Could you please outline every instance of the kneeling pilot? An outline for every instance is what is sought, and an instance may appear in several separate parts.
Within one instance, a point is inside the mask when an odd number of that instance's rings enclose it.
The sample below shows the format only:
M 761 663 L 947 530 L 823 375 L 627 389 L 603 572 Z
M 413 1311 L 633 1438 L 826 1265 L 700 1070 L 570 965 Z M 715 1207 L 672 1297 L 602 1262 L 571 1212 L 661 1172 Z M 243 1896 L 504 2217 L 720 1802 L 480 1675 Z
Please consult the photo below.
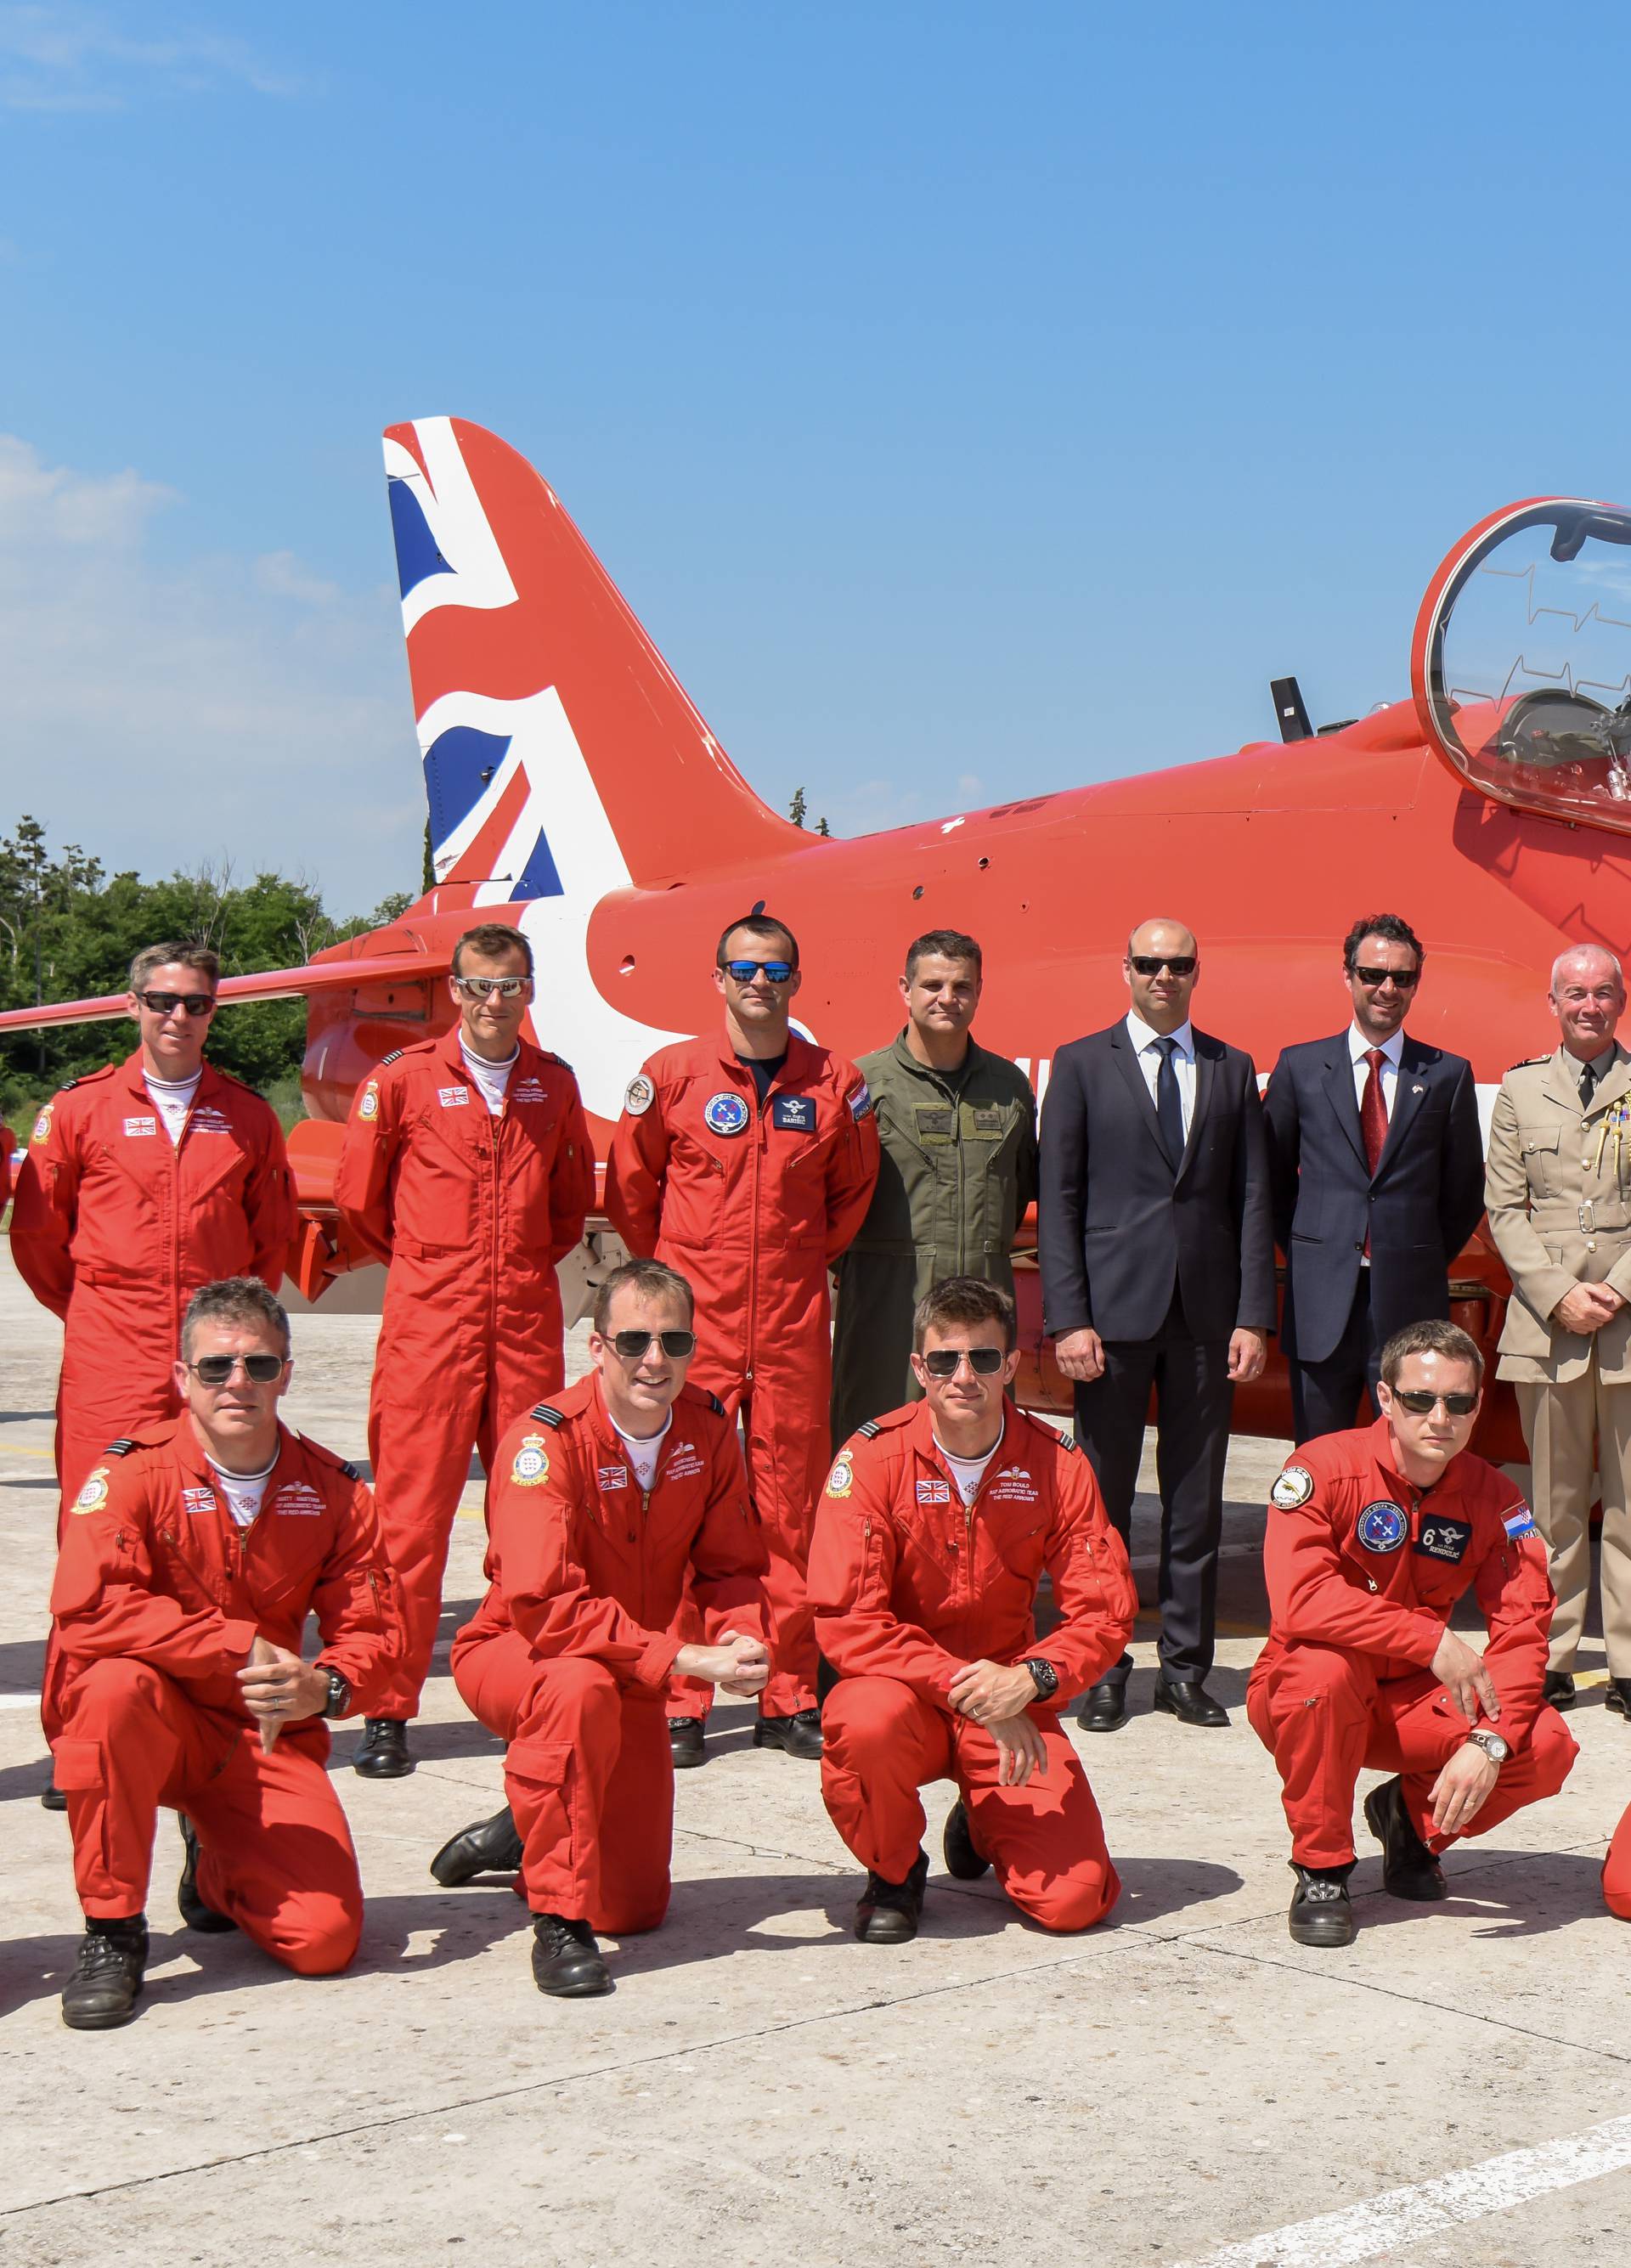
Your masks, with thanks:
M 1329 1434 L 1297 1448 L 1272 1489 L 1264 1557 L 1272 1627 L 1248 1686 L 1248 1718 L 1279 1768 L 1297 1881 L 1288 1917 L 1293 1940 L 1318 1948 L 1349 1944 L 1355 1930 L 1347 1880 L 1355 1864 L 1352 1806 L 1361 1768 L 1393 1774 L 1365 1797 L 1364 1817 L 1382 1847 L 1384 1889 L 1395 1897 L 1426 1902 L 1448 1895 L 1437 1854 L 1459 1837 L 1487 1833 L 1522 1807 L 1559 1791 L 1578 1752 L 1559 1714 L 1541 1703 L 1554 1596 L 1545 1547 L 1521 1495 L 1500 1472 L 1466 1449 L 1481 1403 L 1483 1360 L 1472 1338 L 1448 1322 L 1432 1319 L 1398 1331 L 1381 1351 L 1378 1419 L 1370 1426 Z M 1482 1655 L 1448 1627 L 1456 1602 L 1471 1587 L 1489 1633 Z
M 665 1705 L 670 1675 L 690 1676 L 743 1697 L 759 1694 L 771 1675 L 762 1579 L 768 1563 L 733 1423 L 717 1397 L 684 1382 L 695 1344 L 691 1289 L 684 1278 L 654 1260 L 637 1260 L 611 1271 L 599 1288 L 588 1343 L 592 1373 L 513 1427 L 499 1444 L 489 1497 L 488 1596 L 452 1647 L 454 1680 L 474 1715 L 506 1742 L 506 1809 L 455 1836 L 432 1860 L 432 1874 L 446 1886 L 520 1867 L 519 1889 L 535 1916 L 534 1977 L 542 1992 L 583 1998 L 613 1989 L 594 1932 L 624 1935 L 657 1927 L 669 1903 L 674 1774 Z M 708 1643 L 683 1645 L 668 1631 L 688 1574 Z
M 358 1866 L 344 1814 L 326 1771 L 328 1719 L 368 1708 L 392 1673 L 403 1640 L 396 1591 L 368 1490 L 350 1465 L 279 1424 L 277 1405 L 291 1382 L 290 1334 L 284 1309 L 256 1278 L 236 1278 L 203 1286 L 187 1307 L 173 1375 L 184 1413 L 111 1445 L 81 1485 L 64 1526 L 51 1604 L 63 1664 L 63 1728 L 53 1742 L 55 1785 L 64 1792 L 86 1930 L 61 2007 L 70 2029 L 109 2029 L 130 2021 L 143 1985 L 148 1941 L 144 1909 L 159 1808 L 180 1810 L 186 1857 L 177 1900 L 186 1926 L 201 1932 L 238 1930 L 301 1975 L 342 1970 L 358 1946 L 364 1909 Z M 311 1664 L 299 1653 L 306 1615 L 315 1615 L 322 1644 Z
M 1074 1443 L 1004 1398 L 1018 1365 L 1015 1303 L 985 1280 L 954 1277 L 932 1288 L 915 1309 L 911 1366 L 926 1399 L 864 1425 L 838 1454 L 818 1509 L 810 1565 L 810 1594 L 820 1650 L 839 1678 L 823 1705 L 823 1799 L 838 1833 L 868 1872 L 854 1927 L 865 1943 L 898 1943 L 916 1935 L 928 1867 L 919 1786 L 949 1776 L 959 1790 L 944 1832 L 944 1858 L 953 1875 L 973 1880 L 993 1867 L 1007 1896 L 1030 1918 L 1053 1931 L 1085 1930 L 1109 1912 L 1120 1891 L 1087 1776 L 1059 1723 L 1058 1709 L 1118 1660 L 1132 1630 L 1137 1601 L 1125 1548 L 1108 1521 L 1092 1466 Z M 1044 1568 L 1061 1620 L 1039 1646 L 1033 1608 Z

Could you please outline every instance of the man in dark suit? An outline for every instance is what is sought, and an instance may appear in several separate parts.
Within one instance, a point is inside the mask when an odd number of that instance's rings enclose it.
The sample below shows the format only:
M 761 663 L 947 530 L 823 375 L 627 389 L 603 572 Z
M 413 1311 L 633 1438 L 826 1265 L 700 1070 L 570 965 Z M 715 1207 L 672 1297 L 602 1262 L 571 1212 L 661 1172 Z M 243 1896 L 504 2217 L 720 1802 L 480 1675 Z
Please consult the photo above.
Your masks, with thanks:
M 1332 1038 L 1286 1048 L 1274 1069 L 1266 1098 L 1276 1236 L 1288 1263 L 1281 1336 L 1288 1362 L 1297 1441 L 1353 1427 L 1367 1388 L 1374 1408 L 1381 1348 L 1393 1333 L 1419 1320 L 1449 1320 L 1448 1271 L 1483 1212 L 1483 1152 L 1472 1071 L 1465 1058 L 1409 1039 L 1403 1027 L 1421 978 L 1424 950 L 1407 921 L 1383 913 L 1355 922 L 1343 944 L 1343 966 L 1354 1010 L 1352 1024 Z
M 1227 1714 L 1204 1689 L 1213 1656 L 1217 1554 L 1233 1385 L 1260 1374 L 1275 1314 L 1273 1230 L 1265 1136 L 1253 1064 L 1244 1052 L 1193 1030 L 1188 1012 L 1200 964 L 1196 941 L 1183 924 L 1162 918 L 1140 924 L 1123 960 L 1132 1005 L 1126 1018 L 1056 1054 L 1042 1116 L 1039 1217 L 1045 1320 L 1061 1373 L 1074 1382 L 1076 1435 L 1096 1470 L 1112 1524 L 1127 1539 L 1150 1393 L 1156 1392 L 1162 1528 L 1160 1666 L 1155 1704 L 1192 1726 L 1226 1726 Z M 1078 1723 L 1106 1732 L 1125 1722 L 1126 1655 L 1085 1696 Z

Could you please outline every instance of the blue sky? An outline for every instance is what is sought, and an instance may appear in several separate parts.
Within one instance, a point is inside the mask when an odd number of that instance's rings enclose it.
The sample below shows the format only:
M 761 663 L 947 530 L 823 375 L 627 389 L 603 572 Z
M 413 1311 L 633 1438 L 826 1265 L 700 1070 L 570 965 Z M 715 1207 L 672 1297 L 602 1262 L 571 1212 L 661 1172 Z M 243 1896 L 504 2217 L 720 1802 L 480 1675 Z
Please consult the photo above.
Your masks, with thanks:
M 772 803 L 801 783 L 839 833 L 1214 754 L 1273 732 L 1267 679 L 1295 669 L 1319 719 L 1404 694 L 1414 608 L 1436 559 L 1470 522 L 1513 497 L 1552 490 L 1631 500 L 1624 426 L 1626 175 L 1613 122 L 1630 55 L 1623 11 L 1584 4 L 1553 31 L 1528 7 L 1369 8 L 1327 26 L 1307 6 L 1114 11 L 1087 4 L 469 5 L 180 9 L 0 6 L 0 827 L 26 808 L 114 864 L 157 870 L 214 856 L 302 868 L 343 911 L 416 881 L 423 819 L 377 440 L 384 423 L 446 411 L 492 425 L 548 475 L 735 760 Z

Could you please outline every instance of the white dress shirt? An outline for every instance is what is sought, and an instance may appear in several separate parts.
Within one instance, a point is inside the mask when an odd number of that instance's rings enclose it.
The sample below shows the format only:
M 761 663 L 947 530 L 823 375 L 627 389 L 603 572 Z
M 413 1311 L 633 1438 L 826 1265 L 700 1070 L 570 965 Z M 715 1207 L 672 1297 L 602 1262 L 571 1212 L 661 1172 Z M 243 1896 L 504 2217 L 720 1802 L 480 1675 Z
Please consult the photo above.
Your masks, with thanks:
M 1187 1020 L 1169 1036 L 1175 1043 L 1172 1057 L 1181 1106 L 1184 1133 L 1186 1141 L 1193 1116 L 1196 1072 L 1194 1035 L 1192 1023 Z M 1133 1012 L 1129 1011 L 1125 1021 L 1152 1102 L 1155 1101 L 1158 1075 L 1162 1052 L 1159 1043 L 1161 1037 Z
M 1399 1076 L 1404 1035 L 1402 1026 L 1386 1042 L 1376 1043 L 1366 1038 L 1356 1025 L 1352 1026 L 1348 1035 L 1356 1103 L 1362 1111 L 1363 1096 L 1370 1071 L 1365 1057 L 1372 1047 L 1379 1044 L 1384 1059 L 1380 1074 L 1384 1112 L 1391 1123 Z

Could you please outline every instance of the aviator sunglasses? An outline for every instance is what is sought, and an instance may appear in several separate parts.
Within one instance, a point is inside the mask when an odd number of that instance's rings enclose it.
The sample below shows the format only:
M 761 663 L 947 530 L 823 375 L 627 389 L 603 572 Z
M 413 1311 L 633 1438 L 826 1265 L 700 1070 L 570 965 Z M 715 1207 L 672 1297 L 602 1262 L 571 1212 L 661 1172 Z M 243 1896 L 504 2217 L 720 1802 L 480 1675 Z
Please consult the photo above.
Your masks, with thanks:
M 1479 1398 L 1476 1393 L 1435 1393 L 1426 1389 L 1406 1390 L 1395 1387 L 1391 1389 L 1393 1399 L 1412 1414 L 1426 1417 L 1442 1401 L 1448 1415 L 1453 1418 L 1464 1418 L 1471 1415 L 1477 1406 Z
M 724 971 L 734 983 L 747 984 L 762 976 L 770 984 L 779 985 L 787 983 L 794 972 L 793 965 L 786 961 L 771 961 L 763 962 L 743 960 L 735 960 L 720 964 Z
M 919 1359 L 928 1374 L 936 1379 L 949 1379 L 956 1374 L 961 1362 L 965 1359 L 975 1373 L 983 1376 L 995 1375 L 1007 1359 L 1005 1351 L 987 1346 L 970 1349 L 938 1349 L 923 1353 Z
M 1130 965 L 1133 971 L 1142 977 L 1155 977 L 1164 968 L 1177 977 L 1185 977 L 1193 974 L 1198 965 L 1197 955 L 1129 955 Z
M 685 1359 L 694 1351 L 697 1342 L 695 1333 L 688 1329 L 673 1329 L 657 1332 L 628 1329 L 609 1335 L 610 1343 L 620 1359 L 631 1361 L 644 1359 L 654 1339 L 660 1340 L 663 1354 L 674 1359 Z
M 208 1355 L 183 1366 L 193 1372 L 205 1387 L 221 1387 L 228 1382 L 237 1364 L 241 1363 L 247 1379 L 255 1384 L 269 1384 L 279 1377 L 288 1359 L 272 1352 Z
M 197 1019 L 210 1014 L 216 1006 L 214 993 L 192 993 L 181 994 L 166 990 L 144 990 L 135 996 L 149 1012 L 161 1016 L 168 1016 L 179 1006 L 183 1007 L 188 1018 Z

